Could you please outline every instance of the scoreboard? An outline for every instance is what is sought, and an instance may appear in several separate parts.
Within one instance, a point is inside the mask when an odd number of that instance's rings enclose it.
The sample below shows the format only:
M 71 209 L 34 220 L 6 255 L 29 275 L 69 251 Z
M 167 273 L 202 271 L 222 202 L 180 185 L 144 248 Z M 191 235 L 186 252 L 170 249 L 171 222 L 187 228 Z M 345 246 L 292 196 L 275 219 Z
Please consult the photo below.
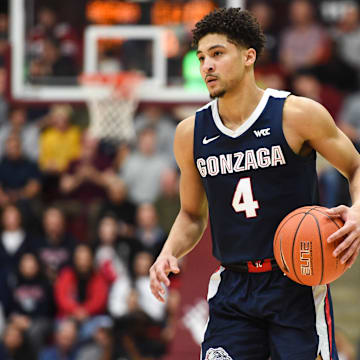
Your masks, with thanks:
M 90 0 L 86 6 L 86 17 L 89 22 L 100 24 L 142 24 L 161 25 L 165 26 L 172 25 L 179 25 L 194 24 L 209 12 L 215 9 L 219 4 L 213 0 L 201 0 L 175 1 L 161 0 L 150 2 L 134 2 L 110 0 Z

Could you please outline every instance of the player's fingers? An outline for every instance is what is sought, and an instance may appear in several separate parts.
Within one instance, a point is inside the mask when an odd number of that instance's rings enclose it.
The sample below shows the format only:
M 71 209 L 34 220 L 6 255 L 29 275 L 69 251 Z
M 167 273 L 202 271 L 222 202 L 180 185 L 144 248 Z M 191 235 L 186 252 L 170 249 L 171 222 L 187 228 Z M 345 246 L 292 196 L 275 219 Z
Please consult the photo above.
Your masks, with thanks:
M 360 239 L 358 238 L 354 241 L 352 241 L 351 245 L 350 245 L 342 256 L 340 261 L 341 261 L 342 264 L 346 263 L 356 252 L 359 246 Z
M 157 277 L 160 281 L 161 282 L 165 284 L 167 286 L 171 285 L 170 284 L 170 281 L 167 276 L 167 272 L 166 274 L 163 270 L 157 272 Z
M 156 267 L 155 268 L 155 272 L 157 277 L 159 281 L 164 283 L 167 286 L 171 285 L 170 284 L 170 279 L 169 281 L 168 276 L 171 270 L 170 265 L 170 259 L 165 259 L 158 263 Z
M 155 288 L 151 286 L 151 290 L 153 295 L 154 295 L 157 300 L 164 303 L 165 301 L 164 297 L 163 296 L 158 288 Z
M 164 302 L 164 299 L 161 293 L 161 284 L 159 283 L 154 283 L 154 282 L 150 284 L 150 288 L 152 293 L 158 301 Z
M 345 213 L 348 209 L 348 207 L 344 205 L 341 205 L 336 207 L 328 209 L 326 211 L 327 214 L 333 216 L 340 216 Z
M 158 290 L 163 290 L 162 285 L 161 287 L 161 282 L 165 282 L 163 281 L 168 279 L 167 278 L 165 271 L 165 264 L 161 263 L 155 263 L 150 269 L 150 280 Z
M 154 268 L 155 273 L 158 280 L 158 281 L 163 283 L 167 286 L 171 285 L 170 284 L 170 280 L 168 279 L 168 275 L 170 271 L 169 263 L 168 260 L 158 263 Z
M 333 252 L 333 256 L 340 256 L 346 250 L 351 247 L 351 246 L 356 239 L 357 237 L 355 233 L 351 233 L 338 244 Z
M 354 254 L 351 256 L 347 262 L 346 266 L 347 268 L 351 268 L 352 266 L 355 262 L 359 254 L 360 250 L 360 243 L 356 250 Z
M 164 300 L 163 296 L 165 292 L 160 281 L 158 279 L 155 270 L 151 270 L 150 273 L 150 287 L 151 291 L 155 297 L 157 299 L 162 302 L 164 302 Z
M 327 238 L 327 241 L 330 243 L 342 238 L 354 230 L 354 224 L 352 223 L 345 223 L 342 227 Z

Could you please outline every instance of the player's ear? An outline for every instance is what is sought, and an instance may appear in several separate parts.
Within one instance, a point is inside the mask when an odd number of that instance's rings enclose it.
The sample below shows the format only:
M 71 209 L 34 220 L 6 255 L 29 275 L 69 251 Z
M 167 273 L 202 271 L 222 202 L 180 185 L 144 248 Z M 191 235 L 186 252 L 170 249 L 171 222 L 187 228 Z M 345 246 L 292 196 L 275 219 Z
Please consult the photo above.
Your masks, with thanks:
M 248 48 L 250 49 L 246 49 L 244 54 L 245 56 L 245 66 L 250 66 L 254 64 L 256 60 L 256 50 L 252 48 Z

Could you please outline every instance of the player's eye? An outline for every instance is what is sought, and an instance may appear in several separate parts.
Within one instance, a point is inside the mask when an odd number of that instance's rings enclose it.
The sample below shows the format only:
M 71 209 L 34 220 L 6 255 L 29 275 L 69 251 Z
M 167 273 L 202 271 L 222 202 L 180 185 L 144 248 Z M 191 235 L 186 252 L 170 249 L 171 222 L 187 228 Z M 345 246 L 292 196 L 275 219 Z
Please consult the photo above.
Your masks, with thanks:
M 222 55 L 222 52 L 220 51 L 215 51 L 214 54 L 214 56 L 218 56 Z
M 204 57 L 202 56 L 201 56 L 197 58 L 200 60 L 198 61 L 203 62 L 204 61 Z

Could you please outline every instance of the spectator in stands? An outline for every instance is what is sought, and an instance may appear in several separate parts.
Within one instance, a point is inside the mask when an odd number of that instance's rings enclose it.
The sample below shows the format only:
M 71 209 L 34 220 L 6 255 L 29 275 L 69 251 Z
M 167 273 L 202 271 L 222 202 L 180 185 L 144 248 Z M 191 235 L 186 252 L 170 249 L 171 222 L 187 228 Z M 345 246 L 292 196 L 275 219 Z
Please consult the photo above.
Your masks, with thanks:
M 45 210 L 43 217 L 43 236 L 41 240 L 38 253 L 43 269 L 43 271 L 49 281 L 53 283 L 57 277 L 61 269 L 65 266 L 70 265 L 72 256 L 76 241 L 66 230 L 66 223 L 64 213 L 58 208 L 54 207 L 50 207 Z
M 88 329 L 91 325 L 92 317 L 106 313 L 106 306 L 108 294 L 108 284 L 101 274 L 95 268 L 92 250 L 88 245 L 80 244 L 75 249 L 73 259 L 73 266 L 64 268 L 60 273 L 55 283 L 54 293 L 57 310 L 57 314 L 59 318 L 69 317 L 70 316 L 76 319 L 81 325 L 80 331 L 82 336 L 88 335 Z
M 291 73 L 297 69 L 306 66 L 311 66 L 325 62 L 330 57 L 329 37 L 325 31 L 315 19 L 315 11 L 313 3 L 308 0 L 293 0 L 290 5 L 289 13 L 290 21 L 290 26 L 283 31 L 279 52 L 279 56 L 280 62 L 287 71 Z
M 314 67 L 319 80 L 324 84 L 329 85 L 346 94 L 359 90 L 359 73 L 357 69 L 353 66 L 349 64 L 343 59 L 339 49 L 340 48 L 336 46 L 335 41 L 332 41 L 331 48 L 332 46 L 332 53 L 331 57 L 327 62 Z
M 287 87 L 286 80 L 286 73 L 278 61 L 278 52 L 279 44 L 278 35 L 274 28 L 274 11 L 270 4 L 266 1 L 260 0 L 258 1 L 250 2 L 249 6 L 249 10 L 257 19 L 262 28 L 263 31 L 266 38 L 266 43 L 261 55 L 257 60 L 257 64 L 255 70 L 256 79 L 259 85 L 264 88 L 268 87 L 281 90 Z
M 145 249 L 151 253 L 155 257 L 157 256 L 166 238 L 164 231 L 159 225 L 158 220 L 158 215 L 155 208 L 153 204 L 149 203 L 143 203 L 138 207 L 137 214 L 137 227 L 135 235 Z
M 266 38 L 265 48 L 263 51 L 259 60 L 268 57 L 273 64 L 277 60 L 278 54 L 278 42 L 277 35 L 274 29 L 274 15 L 273 10 L 271 6 L 268 1 L 262 0 L 256 1 L 256 0 L 249 3 L 249 7 L 248 10 L 255 16 L 261 27 L 263 31 Z
M 130 145 L 126 142 L 121 142 L 117 147 L 115 152 L 115 156 L 113 162 L 113 171 L 121 176 L 122 176 L 123 168 L 131 152 L 131 150 Z
M 76 79 L 70 77 L 75 77 L 78 72 L 76 64 L 72 58 L 61 54 L 60 46 L 59 42 L 55 39 L 51 38 L 45 38 L 43 41 L 43 47 L 41 57 L 40 55 L 39 60 L 43 61 L 46 66 L 48 72 L 46 75 L 49 77 L 64 78 L 55 80 L 50 79 L 46 80 L 50 83 L 58 84 L 69 84 L 76 83 Z
M 83 240 L 87 238 L 86 229 L 88 224 L 95 224 L 100 205 L 103 199 L 106 195 L 106 189 L 108 185 L 106 170 L 110 169 L 111 161 L 99 152 L 99 140 L 94 137 L 86 130 L 82 136 L 82 140 L 80 153 L 80 157 L 70 162 L 67 171 L 60 177 L 60 188 L 62 193 L 67 196 L 64 205 L 65 212 L 78 224 L 83 220 L 84 227 L 78 237 Z M 94 233 L 95 228 L 90 228 L 90 233 Z
M 341 108 L 343 100 L 343 95 L 335 88 L 329 85 L 321 83 L 317 76 L 315 69 L 309 68 L 304 68 L 296 71 L 292 78 L 292 86 L 293 90 L 297 95 L 307 97 L 312 99 L 320 103 L 325 106 L 332 116 L 337 123 L 339 119 L 339 112 Z
M 48 76 L 50 75 L 51 70 L 48 66 L 48 65 L 43 59 L 35 58 L 30 60 L 29 66 L 28 77 L 29 81 L 33 84 L 48 84 L 49 80 Z
M 127 278 L 123 277 L 119 277 L 113 284 L 110 289 L 108 303 L 108 310 L 112 317 L 118 321 L 121 321 L 129 315 L 133 311 L 137 309 L 137 294 L 133 291 L 131 282 Z
M 154 105 L 147 105 L 142 111 L 135 119 L 135 125 L 137 133 L 140 133 L 144 128 L 151 127 L 153 128 L 156 134 L 157 144 L 157 151 L 160 153 L 173 159 L 173 143 L 175 131 L 175 125 L 174 121 L 161 107 Z
M 6 140 L 11 134 L 16 135 L 21 139 L 22 149 L 24 153 L 27 157 L 33 161 L 37 162 L 39 153 L 39 129 L 36 125 L 31 123 L 27 123 L 27 112 L 25 108 L 17 106 L 10 109 L 9 118 L 9 122 L 3 124 L 0 128 L 0 157 L 2 157 L 5 151 L 5 146 Z
M 0 162 L 0 206 L 3 207 L 9 204 L 15 204 L 20 207 L 22 212 L 29 224 L 36 213 L 38 204 L 38 196 L 40 192 L 42 179 L 41 174 L 36 163 L 31 161 L 24 155 L 22 151 L 20 138 L 16 135 L 10 135 L 6 141 L 5 155 Z
M 76 33 L 72 27 L 67 23 L 58 21 L 55 9 L 48 7 L 40 7 L 37 13 L 37 23 L 31 30 L 29 36 L 29 46 L 30 54 L 36 57 L 38 57 L 42 55 L 44 44 L 44 40 L 48 37 L 55 39 L 59 44 L 61 55 L 76 59 L 77 63 L 80 63 L 80 42 Z
M 30 60 L 29 67 L 29 78 L 32 83 L 36 83 L 50 85 L 73 85 L 77 84 L 76 76 L 78 72 L 77 65 L 72 57 L 66 56 L 61 53 L 60 44 L 58 40 L 51 37 L 42 39 L 41 54 L 39 57 L 35 57 Z
M 1 266 L 11 277 L 13 280 L 17 271 L 20 259 L 24 253 L 31 252 L 36 252 L 38 248 L 38 242 L 28 233 L 22 228 L 22 217 L 18 208 L 13 205 L 9 205 L 3 208 L 1 226 L 2 230 L 0 234 L 0 262 Z
M 103 317 L 96 325 L 92 335 L 91 341 L 82 346 L 79 350 L 77 355 L 76 360 L 107 360 L 114 359 L 115 351 L 114 353 L 115 344 L 113 332 L 113 322 L 111 318 L 107 317 Z
M 160 192 L 160 179 L 162 172 L 171 167 L 171 165 L 167 157 L 156 152 L 157 144 L 156 131 L 151 127 L 145 127 L 139 134 L 138 139 L 137 150 L 128 157 L 125 162 L 121 171 L 121 176 L 128 187 L 130 200 L 137 204 L 145 202 L 153 202 L 158 196 Z
M 153 325 L 153 321 L 151 319 L 139 306 L 139 294 L 125 278 L 119 278 L 114 283 L 110 291 L 108 309 L 111 315 L 116 320 L 117 328 L 116 337 L 118 340 L 118 344 L 117 349 L 124 358 L 138 359 L 153 358 L 147 352 L 149 345 L 152 341 L 149 341 L 149 328 Z M 162 303 L 159 307 L 164 307 Z M 157 336 L 160 331 L 156 331 Z M 147 356 L 144 355 L 144 349 Z
M 118 224 L 118 235 L 124 237 L 134 236 L 135 226 L 136 207 L 127 197 L 127 191 L 125 183 L 121 179 L 117 178 L 116 181 L 111 181 L 107 189 L 107 196 L 104 200 L 100 208 L 99 212 L 98 219 L 101 219 L 105 216 L 111 216 L 115 217 Z M 99 223 L 99 220 L 96 222 Z
M 79 128 L 71 123 L 71 118 L 73 110 L 70 105 L 58 104 L 51 107 L 49 113 L 44 120 L 45 128 L 41 134 L 39 142 L 40 144 L 39 165 L 44 174 L 44 181 L 43 198 L 46 203 L 50 203 L 60 197 L 58 184 L 60 174 L 64 172 L 68 167 L 71 161 L 76 159 L 80 156 L 81 142 L 81 132 Z
M 132 266 L 133 260 L 136 254 L 144 248 L 139 241 L 135 237 L 126 235 L 121 235 L 122 223 L 119 224 L 117 218 L 110 214 L 108 214 L 101 219 L 98 228 L 97 249 L 99 250 L 103 246 L 110 247 L 114 249 L 122 264 L 124 264 L 127 270 L 128 274 L 132 274 Z
M 51 107 L 48 117 L 48 125 L 42 133 L 40 137 L 40 147 L 39 162 L 41 169 L 45 172 L 58 174 L 64 171 L 68 168 L 70 162 L 78 158 L 80 154 L 81 144 L 81 133 L 79 128 L 71 124 L 71 118 L 73 110 L 70 105 L 60 104 Z
M 126 279 L 130 282 L 127 265 L 127 263 L 124 259 L 125 254 L 117 252 L 117 247 L 119 238 L 118 235 L 118 225 L 116 219 L 110 216 L 106 216 L 101 219 L 98 228 L 98 242 L 99 244 L 96 250 L 95 259 L 95 266 L 103 275 L 110 285 L 118 278 L 121 277 Z
M 169 169 L 162 173 L 161 180 L 161 191 L 159 196 L 154 204 L 158 215 L 159 224 L 166 234 L 169 234 L 171 228 L 180 209 L 179 184 L 179 177 L 177 172 L 173 169 Z
M 53 302 L 52 289 L 49 285 L 44 276 L 42 276 L 39 262 L 33 253 L 24 253 L 20 259 L 18 273 L 15 286 L 11 289 L 12 295 L 12 303 L 10 309 L 10 322 L 25 332 L 37 353 L 44 344 L 51 329 L 51 318 L 53 315 Z
M 9 324 L 6 328 L 3 336 L 2 343 L 0 343 L 0 359 L 5 360 L 36 360 L 37 358 L 35 353 L 30 344 L 23 331 L 13 324 Z
M 46 348 L 40 353 L 39 360 L 75 360 L 77 352 L 77 334 L 78 334 L 76 322 L 71 319 L 65 319 L 58 322 L 55 332 L 55 344 Z
M 336 28 L 332 30 L 332 35 L 337 45 L 339 50 L 339 54 L 346 63 L 354 67 L 360 72 L 360 13 L 359 4 L 352 2 L 348 2 L 346 5 L 346 9 Z
M 124 346 L 130 358 L 138 358 L 142 359 L 143 357 L 158 358 L 165 354 L 169 342 L 174 338 L 176 325 L 176 316 L 180 302 L 179 294 L 177 290 L 167 289 L 167 299 L 166 303 L 161 303 L 153 299 L 150 289 L 149 269 L 154 259 L 153 255 L 148 252 L 144 251 L 138 253 L 135 258 L 134 265 L 134 288 L 135 292 L 128 301 L 133 307 L 127 309 L 127 315 L 123 319 L 123 323 L 128 325 L 122 337 Z M 119 302 L 124 302 L 122 296 L 123 290 L 120 286 L 116 288 L 117 283 L 114 284 L 110 297 L 111 302 L 115 304 Z

